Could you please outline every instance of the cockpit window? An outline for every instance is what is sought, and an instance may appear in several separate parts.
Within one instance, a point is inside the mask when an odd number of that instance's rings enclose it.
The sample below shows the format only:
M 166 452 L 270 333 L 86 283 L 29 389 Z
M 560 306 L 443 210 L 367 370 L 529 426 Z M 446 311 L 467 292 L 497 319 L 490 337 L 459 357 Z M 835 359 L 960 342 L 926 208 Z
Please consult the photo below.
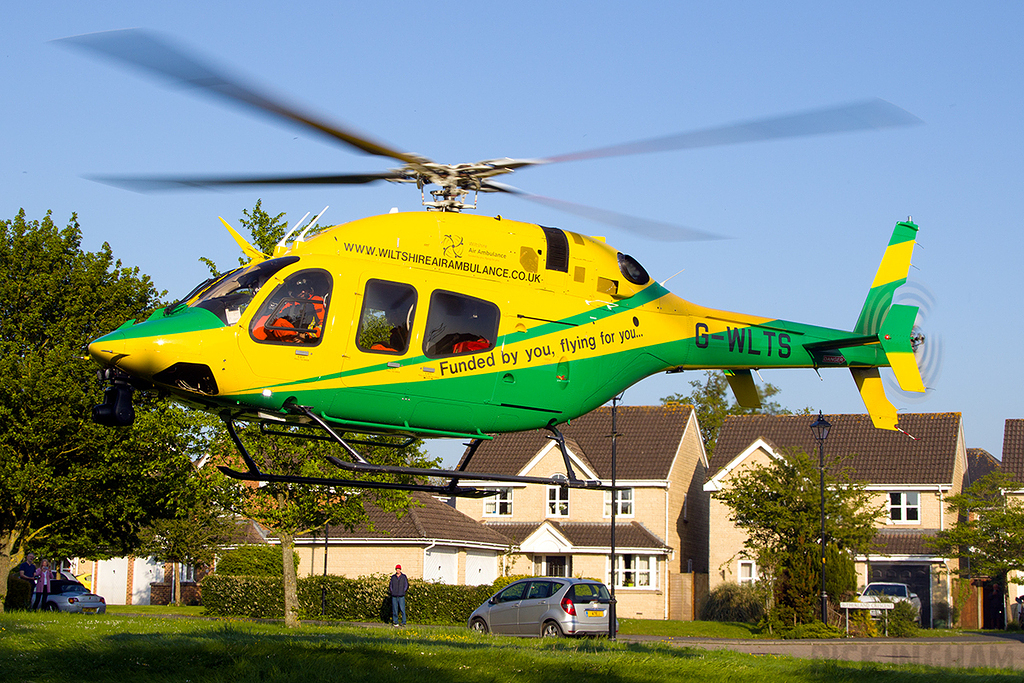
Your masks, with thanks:
M 406 284 L 373 279 L 367 281 L 357 337 L 357 345 L 362 351 L 397 354 L 403 354 L 408 350 L 410 334 L 412 327 L 417 299 L 416 289 Z
M 489 301 L 450 292 L 438 290 L 432 294 L 427 318 L 424 345 L 424 355 L 432 358 L 475 353 L 493 348 L 496 341 L 500 314 L 497 306 Z
M 325 270 L 302 270 L 291 275 L 272 293 L 252 320 L 250 331 L 252 338 L 260 342 L 287 344 L 316 345 L 321 341 L 331 290 L 331 277 Z
M 248 305 L 259 290 L 273 275 L 283 268 L 298 261 L 299 257 L 289 256 L 265 261 L 258 264 L 234 271 L 210 287 L 196 299 L 192 306 L 207 309 L 214 313 L 227 325 L 233 325 L 237 323 Z

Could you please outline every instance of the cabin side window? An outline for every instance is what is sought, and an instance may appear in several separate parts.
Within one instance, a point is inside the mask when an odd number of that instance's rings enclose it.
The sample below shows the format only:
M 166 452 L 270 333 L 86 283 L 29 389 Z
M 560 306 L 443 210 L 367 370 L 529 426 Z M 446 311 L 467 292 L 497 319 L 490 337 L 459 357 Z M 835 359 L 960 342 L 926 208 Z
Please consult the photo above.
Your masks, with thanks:
M 357 346 L 363 351 L 373 353 L 402 354 L 407 353 L 417 302 L 417 291 L 407 284 L 372 279 L 367 282 L 364 294 L 363 304 L 356 338 Z
M 423 349 L 426 357 L 435 358 L 475 353 L 493 348 L 496 343 L 500 313 L 497 305 L 484 300 L 438 289 L 432 294 L 427 319 Z
M 291 275 L 270 295 L 252 321 L 250 328 L 251 337 L 258 342 L 280 344 L 317 345 L 321 342 L 332 285 L 331 276 L 324 270 L 304 270 Z

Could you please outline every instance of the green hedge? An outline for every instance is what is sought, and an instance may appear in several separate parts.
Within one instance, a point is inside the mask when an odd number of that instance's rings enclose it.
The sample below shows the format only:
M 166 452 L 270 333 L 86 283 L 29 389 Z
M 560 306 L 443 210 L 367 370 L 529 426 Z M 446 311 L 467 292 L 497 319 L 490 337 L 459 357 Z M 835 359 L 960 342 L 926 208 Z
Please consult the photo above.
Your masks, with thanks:
M 316 576 L 298 579 L 299 617 L 307 619 L 330 619 L 384 623 L 390 621 L 391 607 L 388 586 L 390 576 L 380 574 L 352 579 L 336 576 Z M 283 616 L 283 585 L 280 577 L 243 577 L 212 574 L 201 580 L 202 601 L 208 613 L 220 616 L 242 616 L 256 618 L 279 618 Z M 442 624 L 465 624 L 472 611 L 486 600 L 494 591 L 491 586 L 455 586 L 412 579 L 407 596 L 408 620 L 417 623 Z
M 217 573 L 236 576 L 252 576 L 281 577 L 283 572 L 281 547 L 276 545 L 253 545 L 241 545 L 224 553 L 218 560 L 216 568 Z M 297 571 L 299 564 L 299 558 L 298 553 L 294 553 L 294 563 Z

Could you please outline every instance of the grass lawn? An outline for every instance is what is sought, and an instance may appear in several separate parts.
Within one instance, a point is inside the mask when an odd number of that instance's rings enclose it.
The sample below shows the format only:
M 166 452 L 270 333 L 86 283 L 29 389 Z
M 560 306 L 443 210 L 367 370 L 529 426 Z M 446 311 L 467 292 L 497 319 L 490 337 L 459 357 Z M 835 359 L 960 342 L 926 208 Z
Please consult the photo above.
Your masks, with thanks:
M 0 616 L 0 679 L 13 682 L 96 683 L 131 680 L 190 683 L 252 681 L 318 681 L 513 682 L 582 681 L 645 682 L 699 680 L 703 683 L 722 681 L 809 681 L 941 680 L 945 683 L 964 681 L 1020 681 L 1020 673 L 994 670 L 953 670 L 918 666 L 802 660 L 672 648 L 662 644 L 630 644 L 599 639 L 569 640 L 518 639 L 480 635 L 463 628 L 409 628 L 304 627 L 290 631 L 281 625 L 189 619 L 138 619 L 111 614 L 93 616 L 19 612 Z

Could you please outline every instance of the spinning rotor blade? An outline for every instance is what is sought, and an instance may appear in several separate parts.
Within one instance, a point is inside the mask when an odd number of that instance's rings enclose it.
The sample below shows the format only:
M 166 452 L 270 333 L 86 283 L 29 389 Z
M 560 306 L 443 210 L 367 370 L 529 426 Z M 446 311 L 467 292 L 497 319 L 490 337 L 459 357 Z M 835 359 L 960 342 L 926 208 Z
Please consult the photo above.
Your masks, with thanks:
M 88 34 L 61 39 L 54 42 L 87 49 L 150 72 L 181 86 L 198 88 L 260 112 L 284 119 L 319 132 L 368 154 L 392 158 L 408 164 L 417 164 L 426 160 L 417 155 L 398 151 L 355 132 L 312 116 L 232 79 L 168 43 L 156 34 L 137 29 L 121 30 Z
M 650 139 L 558 155 L 534 161 L 538 164 L 563 162 L 718 146 L 796 137 L 800 137 L 923 124 L 921 119 L 889 102 L 876 98 L 870 100 L 835 107 L 755 120 Z
M 529 193 L 507 184 L 489 180 L 481 184 L 485 188 L 509 194 L 565 212 L 586 218 L 590 220 L 640 234 L 659 241 L 703 241 L 727 239 L 723 236 L 688 227 L 636 217 L 612 211 Z
M 195 177 L 191 178 L 159 176 L 117 177 L 95 176 L 89 179 L 109 185 L 138 192 L 180 190 L 202 188 L 223 188 L 255 186 L 365 184 L 385 180 L 397 181 L 406 178 L 403 173 L 393 172 L 307 176 L 249 177 Z

